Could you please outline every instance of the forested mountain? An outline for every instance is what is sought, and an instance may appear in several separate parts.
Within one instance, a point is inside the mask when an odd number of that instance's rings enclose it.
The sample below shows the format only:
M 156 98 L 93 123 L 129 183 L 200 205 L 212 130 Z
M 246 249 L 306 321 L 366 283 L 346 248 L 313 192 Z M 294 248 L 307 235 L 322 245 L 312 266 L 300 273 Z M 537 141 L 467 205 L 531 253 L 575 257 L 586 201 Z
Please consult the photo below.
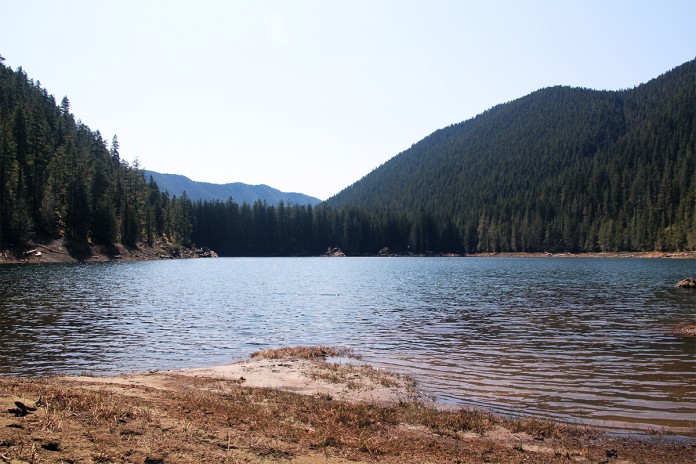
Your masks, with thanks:
M 239 195 L 227 200 L 193 200 L 185 193 L 170 195 L 141 170 L 121 160 L 116 136 L 110 143 L 73 116 L 67 96 L 60 103 L 21 69 L 8 69 L 0 56 L 0 249 L 42 237 L 61 238 L 76 244 L 121 242 L 132 245 L 161 239 L 171 244 L 207 246 L 226 256 L 286 256 L 319 254 L 331 247 L 340 247 L 348 254 L 375 254 L 385 246 L 395 252 L 572 251 L 609 251 L 696 250 L 696 59 L 631 90 L 609 92 L 561 87 L 543 89 L 509 103 L 498 105 L 473 119 L 436 131 L 331 199 L 315 206 L 302 201 L 247 201 Z
M 171 195 L 181 196 L 184 191 L 192 201 L 202 200 L 207 201 L 220 200 L 225 201 L 231 197 L 238 204 L 246 203 L 251 204 L 257 201 L 265 202 L 272 205 L 277 205 L 281 202 L 303 205 L 316 205 L 322 201 L 318 199 L 301 193 L 283 192 L 266 185 L 251 185 L 238 182 L 223 184 L 217 184 L 194 181 L 182 175 L 172 174 L 164 174 L 153 171 L 144 170 L 145 179 L 152 177 L 162 191 L 166 191 Z
M 412 224 L 412 245 L 427 249 L 458 248 L 465 251 L 562 251 L 631 250 L 635 251 L 696 249 L 696 60 L 686 63 L 645 84 L 625 91 L 602 91 L 564 87 L 545 88 L 517 100 L 497 106 L 472 119 L 434 132 L 326 202 L 332 208 L 352 207 L 374 214 L 398 215 Z
M 161 193 L 154 182 L 147 183 L 140 168 L 120 159 L 118 142 L 115 135 L 109 147 L 99 132 L 92 130 L 73 116 L 67 96 L 59 104 L 38 82 L 30 79 L 21 67 L 14 71 L 3 64 L 4 59 L 0 56 L 0 249 L 10 245 L 22 245 L 37 237 L 62 238 L 74 244 L 123 242 L 128 245 L 166 235 L 173 241 L 184 243 L 191 239 L 190 201 L 184 197 L 177 199 Z

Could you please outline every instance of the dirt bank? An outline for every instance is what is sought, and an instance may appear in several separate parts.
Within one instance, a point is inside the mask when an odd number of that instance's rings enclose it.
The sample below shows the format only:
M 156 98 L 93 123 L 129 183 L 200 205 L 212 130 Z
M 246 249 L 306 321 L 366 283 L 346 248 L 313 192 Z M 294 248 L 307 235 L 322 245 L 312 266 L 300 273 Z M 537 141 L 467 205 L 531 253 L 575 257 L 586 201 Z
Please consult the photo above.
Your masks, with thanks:
M 362 462 L 409 463 L 497 462 L 510 463 L 587 462 L 625 463 L 638 462 L 695 462 L 696 442 L 649 436 L 638 438 L 608 436 L 599 431 L 535 419 L 511 420 L 480 411 L 441 411 L 418 398 L 410 380 L 364 366 L 325 363 L 322 347 L 318 354 L 286 353 L 281 356 L 259 355 L 252 360 L 220 368 L 138 374 L 125 376 L 34 379 L 0 378 L 0 459 L 6 462 L 134 462 L 141 463 L 238 462 L 337 463 Z
M 101 245 L 70 245 L 62 239 L 44 240 L 31 243 L 24 247 L 0 250 L 0 264 L 33 263 L 62 263 L 119 261 L 126 262 L 166 259 L 212 257 L 217 257 L 214 251 L 207 249 L 195 249 L 173 246 L 161 241 L 157 241 L 151 245 L 140 243 L 135 246 L 126 246 L 121 244 Z

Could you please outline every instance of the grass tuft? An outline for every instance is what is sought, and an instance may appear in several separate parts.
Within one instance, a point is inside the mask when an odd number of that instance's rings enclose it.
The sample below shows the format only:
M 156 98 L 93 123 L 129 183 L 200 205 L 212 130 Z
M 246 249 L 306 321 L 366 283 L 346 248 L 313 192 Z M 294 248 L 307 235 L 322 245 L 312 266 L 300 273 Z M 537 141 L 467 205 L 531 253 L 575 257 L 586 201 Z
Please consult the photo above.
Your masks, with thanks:
M 263 350 L 251 353 L 250 357 L 258 359 L 306 359 L 310 360 L 325 359 L 328 357 L 350 357 L 359 360 L 359 356 L 355 355 L 351 349 L 345 348 L 325 346 L 298 346 L 296 347 L 291 347 Z

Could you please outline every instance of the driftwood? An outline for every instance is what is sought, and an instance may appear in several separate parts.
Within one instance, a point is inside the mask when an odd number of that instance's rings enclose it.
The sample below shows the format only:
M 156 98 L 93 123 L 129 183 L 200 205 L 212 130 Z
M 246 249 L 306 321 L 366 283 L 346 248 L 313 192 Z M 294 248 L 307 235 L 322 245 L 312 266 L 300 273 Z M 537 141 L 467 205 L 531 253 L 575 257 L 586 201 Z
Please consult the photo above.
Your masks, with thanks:
M 14 403 L 16 407 L 16 409 L 10 411 L 10 412 L 14 412 L 17 417 L 24 416 L 25 416 L 31 412 L 37 411 L 37 407 L 31 407 L 24 404 L 23 402 L 19 401 L 15 401 Z
M 38 247 L 44 249 L 53 253 L 60 254 L 68 255 L 68 253 L 66 252 L 54 250 L 48 247 L 41 245 L 35 245 Z

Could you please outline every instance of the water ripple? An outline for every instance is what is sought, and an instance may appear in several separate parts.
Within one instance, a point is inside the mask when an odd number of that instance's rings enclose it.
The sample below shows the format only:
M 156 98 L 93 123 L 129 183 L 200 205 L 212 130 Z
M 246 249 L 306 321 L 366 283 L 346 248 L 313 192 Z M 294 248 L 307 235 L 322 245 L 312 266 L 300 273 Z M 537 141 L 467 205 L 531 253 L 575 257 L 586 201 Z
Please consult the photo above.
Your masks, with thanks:
M 696 415 L 696 343 L 669 335 L 669 326 L 695 319 L 696 294 L 671 288 L 682 277 L 694 274 L 694 261 L 671 260 L 515 259 L 350 259 L 230 259 L 76 265 L 5 266 L 0 269 L 0 374 L 37 375 L 86 372 L 107 373 L 221 364 L 244 358 L 256 349 L 301 344 L 332 344 L 356 348 L 370 363 L 414 375 L 425 391 L 446 403 L 489 407 L 509 415 L 523 413 L 609 426 L 693 428 Z

